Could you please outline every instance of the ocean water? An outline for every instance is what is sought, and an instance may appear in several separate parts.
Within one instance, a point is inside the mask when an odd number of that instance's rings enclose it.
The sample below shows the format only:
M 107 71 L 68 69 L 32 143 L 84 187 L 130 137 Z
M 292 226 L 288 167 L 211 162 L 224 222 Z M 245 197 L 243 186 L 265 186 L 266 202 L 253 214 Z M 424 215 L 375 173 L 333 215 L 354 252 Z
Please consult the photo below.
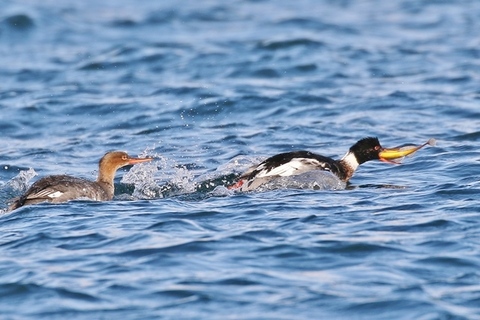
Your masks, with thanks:
M 3 0 L 0 4 L 0 209 L 0 319 L 480 319 L 480 21 L 480 2 L 471 0 L 449 1 L 258 0 L 66 1 Z M 281 183 L 260 192 L 236 193 L 225 189 L 241 171 L 269 156 L 282 152 L 304 149 L 338 158 L 357 140 L 367 136 L 377 136 L 385 148 L 437 138 L 437 146 L 423 149 L 397 166 L 374 161 L 362 165 L 346 188 L 318 188 L 308 183 Z M 120 170 L 117 175 L 115 200 L 107 202 L 77 201 L 58 205 L 41 204 L 6 213 L 7 202 L 43 175 L 64 173 L 95 180 L 98 160 L 107 151 L 117 149 L 156 157 L 154 162 Z

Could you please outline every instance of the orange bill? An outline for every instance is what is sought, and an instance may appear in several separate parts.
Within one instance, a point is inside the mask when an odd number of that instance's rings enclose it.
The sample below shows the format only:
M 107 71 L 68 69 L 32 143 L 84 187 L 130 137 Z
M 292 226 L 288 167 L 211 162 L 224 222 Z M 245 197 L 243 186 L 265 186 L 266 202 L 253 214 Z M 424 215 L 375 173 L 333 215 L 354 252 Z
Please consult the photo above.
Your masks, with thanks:
M 130 157 L 128 160 L 128 164 L 132 165 L 134 164 L 146 162 L 153 160 L 153 158 L 136 158 Z

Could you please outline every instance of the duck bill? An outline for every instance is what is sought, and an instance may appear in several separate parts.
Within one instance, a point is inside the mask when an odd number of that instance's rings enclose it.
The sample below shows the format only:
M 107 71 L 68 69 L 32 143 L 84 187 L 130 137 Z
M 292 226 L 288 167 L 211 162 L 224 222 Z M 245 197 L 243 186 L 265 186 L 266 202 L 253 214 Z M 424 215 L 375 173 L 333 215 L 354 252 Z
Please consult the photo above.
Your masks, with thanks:
M 152 158 L 129 158 L 128 163 L 130 165 L 146 162 L 152 161 L 154 159 Z

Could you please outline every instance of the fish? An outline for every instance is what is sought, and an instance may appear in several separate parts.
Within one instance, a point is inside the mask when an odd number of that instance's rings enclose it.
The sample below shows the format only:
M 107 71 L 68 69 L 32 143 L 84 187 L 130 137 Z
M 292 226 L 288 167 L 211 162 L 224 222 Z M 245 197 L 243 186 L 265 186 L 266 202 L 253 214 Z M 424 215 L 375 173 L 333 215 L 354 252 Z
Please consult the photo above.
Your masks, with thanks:
M 436 139 L 432 138 L 420 145 L 406 144 L 392 148 L 385 149 L 380 152 L 379 155 L 381 161 L 397 164 L 400 164 L 406 156 L 412 156 L 414 153 L 427 145 L 434 146 L 436 145 Z

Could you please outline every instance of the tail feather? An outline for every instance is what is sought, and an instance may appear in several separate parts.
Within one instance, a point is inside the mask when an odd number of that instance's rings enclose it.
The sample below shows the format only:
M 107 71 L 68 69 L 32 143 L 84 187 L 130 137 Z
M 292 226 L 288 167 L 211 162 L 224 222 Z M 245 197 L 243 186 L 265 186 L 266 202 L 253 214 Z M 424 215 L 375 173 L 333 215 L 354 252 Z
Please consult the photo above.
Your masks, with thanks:
M 8 212 L 12 211 L 19 208 L 23 206 L 25 201 L 24 201 L 23 197 L 15 197 L 17 198 L 10 199 L 8 202 L 9 205 L 7 211 Z

